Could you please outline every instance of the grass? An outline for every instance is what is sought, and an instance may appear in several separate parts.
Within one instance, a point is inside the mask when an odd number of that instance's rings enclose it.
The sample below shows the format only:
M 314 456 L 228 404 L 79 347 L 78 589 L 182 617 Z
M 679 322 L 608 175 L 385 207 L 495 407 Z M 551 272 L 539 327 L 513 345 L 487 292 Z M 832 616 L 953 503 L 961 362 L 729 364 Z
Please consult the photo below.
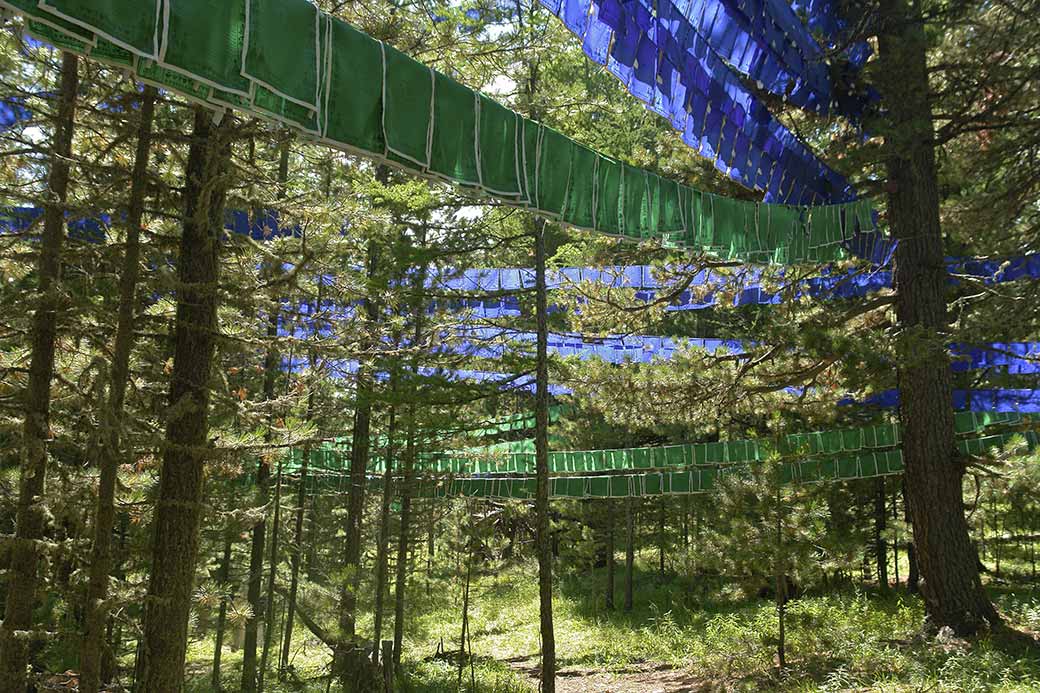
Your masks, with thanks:
M 805 595 L 790 603 L 788 627 L 788 669 L 780 676 L 775 666 L 776 617 L 772 602 L 712 588 L 705 597 L 688 581 L 637 572 L 634 609 L 629 613 L 603 607 L 603 573 L 559 575 L 555 589 L 554 616 L 559 669 L 620 672 L 644 662 L 680 668 L 708 690 L 846 691 L 866 690 L 898 693 L 916 691 L 1040 691 L 1040 653 L 988 636 L 971 642 L 920 636 L 923 611 L 919 598 L 902 590 L 882 591 L 853 587 Z M 463 673 L 463 688 L 486 693 L 518 693 L 535 688 L 507 662 L 522 662 L 527 669 L 536 665 L 539 648 L 537 582 L 533 565 L 520 565 L 478 579 L 474 584 L 470 619 L 475 665 Z M 456 665 L 433 656 L 441 642 L 445 651 L 458 650 L 460 611 L 457 585 L 437 580 L 429 597 L 418 584 L 414 589 L 399 690 L 418 693 L 458 691 Z M 1003 613 L 1018 627 L 1040 630 L 1040 586 L 1024 582 L 990 587 Z M 269 691 L 323 691 L 328 651 L 312 639 L 296 657 L 297 681 L 270 686 Z M 199 674 L 192 691 L 204 691 L 212 648 L 204 641 L 189 652 Z M 237 689 L 237 657 L 225 650 L 227 690 Z M 619 573 L 616 597 L 620 603 L 623 586 Z

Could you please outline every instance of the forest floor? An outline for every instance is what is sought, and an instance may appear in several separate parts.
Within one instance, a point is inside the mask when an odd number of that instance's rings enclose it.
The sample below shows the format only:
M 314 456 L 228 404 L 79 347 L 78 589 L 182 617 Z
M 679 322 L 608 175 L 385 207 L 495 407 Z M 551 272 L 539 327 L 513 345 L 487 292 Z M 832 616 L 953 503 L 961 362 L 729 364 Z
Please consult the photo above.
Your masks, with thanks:
M 603 607 L 603 572 L 558 575 L 554 595 L 554 616 L 559 674 L 556 689 L 562 693 L 677 693 L 681 691 L 859 691 L 911 692 L 1040 691 L 1040 649 L 1006 644 L 1002 639 L 985 637 L 972 641 L 920 635 L 923 613 L 919 598 L 900 588 L 882 592 L 874 586 L 842 585 L 820 593 L 810 592 L 789 603 L 787 669 L 780 675 L 775 664 L 776 614 L 772 602 L 726 587 L 637 571 L 632 612 Z M 400 688 L 405 693 L 448 693 L 466 689 L 475 693 L 531 693 L 537 690 L 539 638 L 536 570 L 532 564 L 502 569 L 476 579 L 471 590 L 470 626 L 473 657 L 459 672 L 457 656 L 437 656 L 438 650 L 456 654 L 461 626 L 461 588 L 452 580 L 435 578 L 428 593 L 421 578 L 413 589 Z M 1009 621 L 1021 629 L 1040 630 L 1040 582 L 1025 579 L 989 584 L 990 592 Z M 268 687 L 267 691 L 325 691 L 328 651 L 301 628 L 294 649 L 295 681 Z M 226 690 L 237 690 L 238 654 L 224 649 Z M 211 643 L 201 642 L 192 651 L 201 674 L 212 654 Z M 211 690 L 201 675 L 186 689 L 194 693 Z M 367 616 L 359 622 L 359 632 L 368 632 L 371 622 Z M 615 599 L 623 599 L 623 581 L 619 573 Z

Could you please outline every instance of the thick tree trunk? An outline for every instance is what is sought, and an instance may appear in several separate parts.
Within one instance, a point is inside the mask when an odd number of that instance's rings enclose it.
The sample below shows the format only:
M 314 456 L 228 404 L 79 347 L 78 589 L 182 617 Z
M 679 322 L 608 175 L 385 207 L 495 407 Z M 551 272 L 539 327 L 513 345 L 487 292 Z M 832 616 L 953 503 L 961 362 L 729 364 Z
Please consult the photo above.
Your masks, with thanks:
M 145 604 L 142 651 L 136 681 L 138 690 L 172 692 L 182 690 L 188 628 L 202 504 L 205 460 L 209 450 L 208 433 L 209 382 L 217 338 L 217 311 L 219 303 L 219 255 L 230 152 L 230 123 L 214 126 L 210 111 L 196 106 L 186 173 L 184 222 L 180 246 L 173 360 L 162 467 L 153 526 L 154 535 L 150 579 Z
M 218 583 L 221 593 L 215 632 L 214 652 L 211 683 L 213 690 L 218 693 L 223 690 L 221 678 L 221 663 L 226 622 L 228 599 L 228 590 L 232 544 L 232 534 L 229 530 L 225 536 L 223 552 L 219 573 Z
M 142 94 L 137 144 L 132 174 L 126 227 L 127 233 L 120 283 L 119 309 L 113 355 L 109 373 L 109 390 L 106 425 L 95 441 L 96 449 L 94 455 L 99 461 L 99 482 L 83 639 L 80 654 L 80 692 L 97 693 L 101 684 L 101 655 L 108 610 L 106 606 L 111 558 L 112 535 L 115 518 L 115 489 L 121 453 L 125 395 L 129 374 L 130 357 L 134 341 L 134 325 L 140 258 L 140 234 L 147 183 L 147 171 L 151 142 L 156 88 L 147 85 Z
M 535 219 L 536 304 L 537 347 L 536 354 L 535 441 L 536 455 L 536 549 L 538 558 L 541 650 L 541 693 L 554 693 L 556 671 L 555 642 L 552 609 L 552 539 L 550 535 L 549 500 L 548 429 L 548 361 L 547 352 L 548 330 L 546 278 L 545 222 L 541 219 Z
M 906 484 L 927 615 L 933 627 L 950 626 L 957 633 L 966 636 L 1000 620 L 982 587 L 964 510 L 962 487 L 964 467 L 955 450 L 951 376 L 946 349 L 948 318 L 945 293 L 947 278 L 939 213 L 939 200 L 927 64 L 927 41 L 918 4 L 902 0 L 882 0 L 880 8 L 879 56 L 882 92 L 889 115 L 885 139 L 889 185 L 889 214 L 892 231 L 899 240 L 896 256 L 895 279 L 901 347 L 899 379 Z
M 0 626 L 0 693 L 21 693 L 25 690 L 30 642 L 17 631 L 31 631 L 39 578 L 39 556 L 37 543 L 43 536 L 47 512 L 45 505 L 45 485 L 47 470 L 47 442 L 50 438 L 50 397 L 53 374 L 58 317 L 62 303 L 59 288 L 62 250 L 64 239 L 64 216 L 69 181 L 78 78 L 78 61 L 75 55 L 64 52 L 61 77 L 61 91 L 55 123 L 50 161 L 47 198 L 39 260 L 36 311 L 33 317 L 29 376 L 24 398 L 25 415 L 23 423 L 21 469 L 16 515 L 15 539 L 11 546 L 10 565 L 7 574 L 7 591 L 3 622 Z

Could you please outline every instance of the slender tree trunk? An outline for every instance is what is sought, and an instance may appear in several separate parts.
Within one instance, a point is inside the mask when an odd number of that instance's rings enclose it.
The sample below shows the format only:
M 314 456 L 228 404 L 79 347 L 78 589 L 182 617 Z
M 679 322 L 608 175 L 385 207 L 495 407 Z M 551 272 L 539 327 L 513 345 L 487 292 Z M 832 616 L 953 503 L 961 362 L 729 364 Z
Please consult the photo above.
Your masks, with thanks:
M 257 505 L 265 508 L 264 515 L 252 528 L 250 563 L 247 586 L 247 600 L 251 608 L 251 616 L 246 620 L 243 650 L 241 686 L 242 693 L 256 693 L 258 681 L 257 660 L 258 628 L 261 621 L 265 621 L 265 634 L 269 629 L 266 620 L 265 606 L 262 596 L 264 550 L 266 543 L 266 507 L 270 498 L 270 458 L 263 454 L 257 465 Z M 272 311 L 267 328 L 268 349 L 265 356 L 263 394 L 264 401 L 270 403 L 274 398 L 275 382 L 279 365 L 278 352 L 273 343 L 277 336 L 277 314 Z
M 632 611 L 634 602 L 634 573 L 635 517 L 634 498 L 630 496 L 625 499 L 626 507 L 626 564 L 624 610 L 628 612 Z
M 612 610 L 615 608 L 615 537 L 614 502 L 608 499 L 607 513 L 606 544 L 607 575 L 605 603 L 607 609 Z
M 288 668 L 295 617 L 295 605 L 299 584 L 299 575 L 303 542 L 304 519 L 307 495 L 306 490 L 310 450 L 309 444 L 304 450 L 298 483 L 295 516 L 294 543 L 290 559 L 290 565 L 291 573 L 284 637 L 279 665 L 279 669 L 283 671 Z
M 47 469 L 47 443 L 50 438 L 50 396 L 54 367 L 56 336 L 62 300 L 59 289 L 64 231 L 64 215 L 69 182 L 78 78 L 78 60 L 72 53 L 63 53 L 60 95 L 53 136 L 47 197 L 39 259 L 35 312 L 32 325 L 32 340 L 28 383 L 25 391 L 21 465 L 14 541 L 11 546 L 4 617 L 0 630 L 0 693 L 22 693 L 26 688 L 26 673 L 29 656 L 29 640 L 18 632 L 31 631 L 34 626 L 33 611 L 37 603 L 39 561 L 38 542 L 43 537 L 46 520 L 45 488 Z
M 947 276 L 941 230 L 927 60 L 927 43 L 919 3 L 902 0 L 882 0 L 880 7 L 879 57 L 884 78 L 880 84 L 889 115 L 885 142 L 890 193 L 888 208 L 892 230 L 899 243 L 896 253 L 895 281 L 902 356 L 899 371 L 905 476 L 927 615 L 933 627 L 949 626 L 963 636 L 999 622 L 999 616 L 983 590 L 965 516 L 962 491 L 964 464 L 955 449 L 951 375 L 946 347 L 949 319 L 945 295 Z
M 416 406 L 413 402 L 408 404 L 406 427 L 406 444 L 402 471 L 400 524 L 398 537 L 395 588 L 395 610 L 392 664 L 396 670 L 400 665 L 403 643 L 408 567 L 408 552 L 410 540 L 412 516 L 411 511 L 417 447 Z M 424 326 L 425 304 L 423 294 L 427 272 L 427 267 L 424 261 L 416 275 L 412 287 L 414 293 L 411 307 L 413 315 L 413 345 L 421 342 Z M 422 249 L 426 247 L 426 228 L 420 227 L 417 242 Z M 414 358 L 411 367 L 413 374 L 418 374 L 418 360 Z
M 131 182 L 126 229 L 127 233 L 119 290 L 119 309 L 113 355 L 109 373 L 108 405 L 105 414 L 108 419 L 99 436 L 94 439 L 96 447 L 91 456 L 98 459 L 100 471 L 84 630 L 80 654 L 80 692 L 97 693 L 101 684 L 101 662 L 104 633 L 108 610 L 106 605 L 111 559 L 112 532 L 115 520 L 115 489 L 121 453 L 125 395 L 134 340 L 134 325 L 140 258 L 139 242 L 147 183 L 147 171 L 151 142 L 156 88 L 147 85 L 142 94 L 137 144 Z
M 340 680 L 344 693 L 364 690 L 370 685 L 367 662 L 356 640 L 356 623 L 357 593 L 359 589 L 363 514 L 366 488 L 366 473 L 369 461 L 373 386 L 370 367 L 363 363 L 357 372 L 355 406 L 351 445 L 347 522 L 345 537 L 344 563 L 345 575 L 340 591 L 339 634 L 341 640 L 334 657 L 333 670 Z M 368 324 L 364 328 L 373 331 L 378 320 L 378 309 L 373 299 L 365 298 L 363 302 Z M 375 240 L 368 240 L 367 274 L 372 278 L 377 271 L 378 251 Z M 362 352 L 372 343 L 372 337 L 364 337 L 362 341 Z M 383 172 L 376 175 L 385 184 L 387 173 Z
M 154 534 L 150 580 L 145 603 L 142 651 L 136 681 L 139 691 L 180 691 L 183 685 L 188 623 L 196 561 L 203 492 L 204 464 L 209 449 L 208 434 L 209 379 L 216 346 L 219 293 L 219 250 L 230 156 L 230 123 L 213 126 L 211 112 L 196 106 L 186 173 L 184 223 L 180 249 L 173 361 L 162 468 L 153 523 Z
M 228 590 L 232 544 L 232 535 L 231 531 L 226 531 L 222 558 L 220 566 L 218 583 L 221 593 L 215 632 L 215 638 L 211 684 L 214 691 L 219 692 L 223 690 L 221 676 L 221 663 L 226 622 L 228 599 Z
M 269 564 L 265 610 L 265 623 L 263 643 L 260 661 L 258 683 L 258 690 L 263 691 L 265 678 L 274 628 L 273 620 L 275 587 L 279 555 L 279 549 L 282 487 L 283 483 L 283 463 L 280 457 L 276 474 L 274 501 L 274 512 L 270 545 Z
M 666 496 L 661 496 L 658 500 L 659 505 L 658 509 L 659 513 L 658 532 L 659 562 L 659 575 L 662 580 L 665 575 L 665 538 L 666 516 Z
M 556 670 L 555 644 L 552 609 L 552 547 L 549 514 L 548 413 L 548 365 L 547 348 L 548 334 L 546 268 L 545 220 L 535 219 L 536 307 L 537 341 L 536 360 L 535 434 L 536 462 L 536 542 L 539 570 L 539 587 L 541 654 L 541 693 L 554 693 Z
M 382 634 L 384 605 L 387 589 L 390 531 L 390 514 L 393 495 L 393 464 L 396 453 L 395 447 L 396 423 L 396 408 L 392 404 L 389 408 L 387 435 L 387 442 L 385 448 L 385 463 L 381 504 L 380 524 L 377 542 L 377 550 L 374 603 L 374 632 L 372 658 L 374 663 L 378 663 Z M 396 390 L 396 383 L 390 387 Z
M 304 542 L 304 521 L 306 508 L 307 492 L 306 487 L 311 446 L 309 442 L 304 448 L 297 493 L 294 536 L 295 545 L 293 547 L 291 557 L 291 577 L 284 636 L 279 667 L 281 673 L 288 667 L 293 633 L 301 560 Z M 313 419 L 315 406 L 315 383 L 310 383 L 305 419 L 309 422 Z M 308 352 L 309 373 L 314 374 L 317 365 L 316 351 L 312 348 Z M 323 283 L 319 283 L 316 305 L 316 312 L 321 314 L 323 297 Z M 317 338 L 319 326 L 315 325 L 312 337 Z
M 264 683 L 274 629 L 273 625 L 275 584 L 277 571 L 279 542 L 283 457 L 279 455 L 274 504 L 274 510 L 269 565 L 269 571 L 264 612 L 265 623 L 263 643 L 260 661 L 257 690 L 263 692 Z M 286 196 L 289 160 L 292 137 L 286 134 L 280 145 L 277 198 L 281 202 Z M 277 339 L 277 313 L 274 307 L 278 305 L 278 295 L 271 295 L 272 318 L 268 328 L 269 340 Z M 279 360 L 277 349 L 272 347 L 267 355 L 274 357 L 265 364 L 265 369 L 271 366 L 277 369 Z M 272 427 L 276 414 L 270 411 L 267 435 L 268 443 L 272 438 Z M 274 274 L 280 274 L 281 270 L 280 265 Z M 268 374 L 265 370 L 265 387 Z M 272 382 L 271 400 L 274 395 Z M 290 349 L 290 363 L 293 357 Z
M 886 528 L 887 512 L 885 481 L 884 477 L 878 477 L 875 481 L 876 486 L 875 499 L 875 549 L 877 569 L 877 577 L 879 586 L 883 591 L 888 589 L 888 560 L 887 545 L 883 534 Z

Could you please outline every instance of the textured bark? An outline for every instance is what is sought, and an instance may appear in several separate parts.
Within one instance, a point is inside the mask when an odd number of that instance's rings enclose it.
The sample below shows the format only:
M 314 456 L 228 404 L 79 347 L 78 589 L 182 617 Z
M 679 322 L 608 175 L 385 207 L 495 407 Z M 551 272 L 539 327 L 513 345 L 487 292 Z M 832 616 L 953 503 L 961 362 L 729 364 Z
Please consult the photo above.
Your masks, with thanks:
M 24 398 L 25 415 L 23 423 L 20 480 L 16 514 L 15 539 L 11 546 L 4 617 L 0 630 L 0 690 L 4 693 L 22 693 L 26 688 L 26 672 L 29 656 L 29 641 L 15 632 L 32 630 L 39 576 L 38 541 L 42 538 L 47 514 L 44 497 L 47 469 L 47 442 L 50 437 L 50 396 L 54 367 L 55 347 L 61 302 L 59 289 L 62 249 L 64 241 L 64 216 L 69 180 L 78 76 L 78 61 L 75 55 L 64 52 L 61 77 L 61 91 L 53 135 L 47 197 L 39 259 L 36 307 L 32 325 L 29 376 Z
M 122 448 L 122 436 L 125 394 L 129 376 L 130 358 L 134 342 L 134 328 L 137 286 L 140 260 L 140 235 L 147 184 L 147 171 L 151 142 L 156 88 L 147 85 L 142 93 L 135 157 L 132 173 L 126 228 L 127 235 L 119 287 L 119 308 L 112 361 L 109 371 L 107 421 L 96 441 L 94 455 L 99 461 L 99 482 L 83 639 L 80 654 L 80 692 L 97 693 L 101 684 L 101 656 L 108 610 L 106 606 L 111 559 L 112 534 L 115 520 L 115 489 Z
M 209 379 L 216 346 L 219 293 L 219 249 L 230 156 L 230 122 L 214 127 L 211 112 L 196 106 L 186 173 L 184 221 L 179 253 L 174 336 L 174 352 L 160 482 L 152 528 L 154 533 L 150 578 L 145 604 L 142 648 L 136 690 L 174 692 L 181 690 L 183 685 L 189 611 L 191 604 L 203 494 L 204 464 L 209 447 L 208 436 Z
M 541 650 L 541 693 L 554 693 L 556 670 L 555 644 L 552 609 L 552 545 L 550 533 L 549 499 L 548 430 L 549 421 L 548 412 L 548 359 L 547 355 L 548 321 L 546 279 L 545 221 L 541 219 L 535 219 L 536 302 L 536 321 L 537 331 L 535 421 L 536 475 L 537 485 L 535 506 L 536 518 L 536 549 L 538 558 Z
M 977 555 L 970 539 L 964 511 L 962 484 L 964 467 L 955 450 L 951 376 L 946 348 L 948 317 L 945 293 L 947 278 L 939 213 L 939 201 L 926 54 L 927 45 L 919 5 L 905 0 L 883 0 L 880 6 L 879 56 L 882 74 L 888 76 L 880 84 L 889 115 L 885 137 L 889 191 L 888 211 L 893 234 L 899 239 L 895 271 L 898 323 L 901 331 L 902 353 L 898 374 L 906 487 L 927 615 L 933 627 L 950 626 L 957 634 L 968 635 L 1000 619 L 983 589 L 977 567 Z

